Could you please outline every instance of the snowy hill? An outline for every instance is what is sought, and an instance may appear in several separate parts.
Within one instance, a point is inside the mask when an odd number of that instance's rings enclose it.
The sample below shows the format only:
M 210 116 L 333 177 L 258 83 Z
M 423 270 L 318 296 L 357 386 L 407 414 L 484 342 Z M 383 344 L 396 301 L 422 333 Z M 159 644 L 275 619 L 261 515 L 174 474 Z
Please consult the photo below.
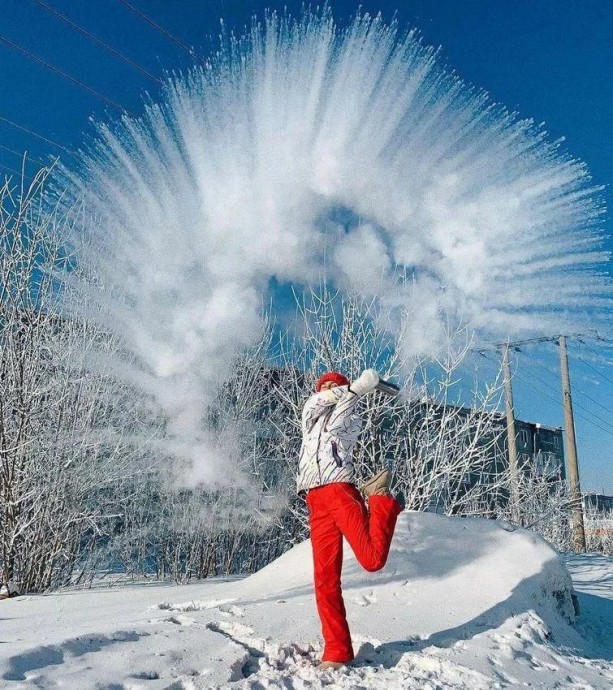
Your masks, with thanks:
M 495 522 L 408 512 L 401 514 L 386 569 L 373 574 L 362 571 L 347 547 L 343 578 L 348 617 L 357 653 L 356 662 L 339 672 L 320 672 L 314 663 L 320 652 L 319 625 L 312 592 L 310 542 L 299 545 L 256 574 L 242 580 L 219 580 L 178 588 L 163 584 L 91 590 L 9 600 L 0 604 L 0 686 L 115 690 L 223 688 L 482 688 L 527 687 L 610 688 L 613 684 L 612 644 L 602 636 L 611 622 L 611 588 L 592 589 L 589 556 L 570 564 L 581 574 L 580 585 L 590 618 L 580 617 L 575 629 L 571 580 L 563 561 L 540 538 L 526 531 L 506 532 Z M 612 560 L 596 556 L 594 582 L 612 581 Z

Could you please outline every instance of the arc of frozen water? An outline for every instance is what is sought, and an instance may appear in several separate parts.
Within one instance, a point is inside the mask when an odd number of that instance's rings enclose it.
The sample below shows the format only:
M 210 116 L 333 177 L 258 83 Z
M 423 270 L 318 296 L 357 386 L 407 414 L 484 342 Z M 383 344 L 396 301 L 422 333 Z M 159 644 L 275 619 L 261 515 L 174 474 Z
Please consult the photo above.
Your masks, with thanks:
M 412 31 L 405 36 L 379 19 L 359 15 L 346 31 L 337 30 L 328 12 L 294 21 L 273 16 L 208 64 L 169 81 L 163 102 L 149 105 L 142 119 L 125 118 L 115 126 L 102 125 L 78 169 L 64 171 L 66 204 L 81 200 L 81 210 L 75 223 L 79 264 L 96 279 L 78 290 L 141 366 L 143 392 L 154 395 L 170 419 L 169 432 L 178 446 L 199 448 L 195 455 L 214 455 L 201 429 L 201 412 L 213 386 L 225 377 L 231 354 L 253 342 L 261 327 L 260 308 L 271 278 L 303 287 L 324 276 L 339 287 L 377 295 L 382 303 L 407 310 L 414 324 L 400 345 L 417 354 L 432 354 L 439 345 L 445 319 L 459 319 L 484 336 L 504 337 L 512 333 L 564 328 L 610 304 L 610 283 L 601 269 L 608 257 L 600 251 L 602 203 L 584 165 L 568 156 L 535 125 L 512 114 L 440 66 L 435 51 L 423 45 Z M 410 283 L 397 283 L 399 269 L 412 276 Z M 208 481 L 223 481 L 205 462 Z M 343 224 L 333 220 L 339 213 L 354 221 Z

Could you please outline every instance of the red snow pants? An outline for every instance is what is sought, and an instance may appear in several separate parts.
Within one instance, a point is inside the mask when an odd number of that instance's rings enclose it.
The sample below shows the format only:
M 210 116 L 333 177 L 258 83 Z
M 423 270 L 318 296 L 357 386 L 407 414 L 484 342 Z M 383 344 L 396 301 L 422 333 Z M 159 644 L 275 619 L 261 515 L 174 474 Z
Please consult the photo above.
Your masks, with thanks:
M 359 563 L 367 570 L 373 572 L 385 566 L 398 515 L 403 509 L 393 497 L 373 495 L 369 499 L 369 511 L 356 487 L 348 483 L 333 483 L 312 489 L 307 494 L 314 565 L 314 577 L 316 601 L 324 640 L 323 661 L 349 662 L 354 656 L 341 588 L 341 574 L 343 555 L 343 535 L 349 543 Z

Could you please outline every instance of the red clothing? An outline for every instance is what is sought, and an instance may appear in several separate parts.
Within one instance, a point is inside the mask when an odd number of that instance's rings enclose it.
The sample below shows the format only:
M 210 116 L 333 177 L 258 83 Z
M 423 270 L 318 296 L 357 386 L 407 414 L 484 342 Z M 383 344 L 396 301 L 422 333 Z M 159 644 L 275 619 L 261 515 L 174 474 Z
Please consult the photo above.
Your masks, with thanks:
M 360 564 L 367 570 L 372 572 L 381 569 L 386 563 L 397 518 L 403 507 L 392 497 L 374 495 L 369 498 L 369 511 L 356 487 L 347 483 L 333 483 L 311 489 L 307 495 L 314 564 L 315 593 L 325 646 L 322 661 L 348 662 L 354 658 L 341 588 L 342 550 L 342 536 L 346 538 Z

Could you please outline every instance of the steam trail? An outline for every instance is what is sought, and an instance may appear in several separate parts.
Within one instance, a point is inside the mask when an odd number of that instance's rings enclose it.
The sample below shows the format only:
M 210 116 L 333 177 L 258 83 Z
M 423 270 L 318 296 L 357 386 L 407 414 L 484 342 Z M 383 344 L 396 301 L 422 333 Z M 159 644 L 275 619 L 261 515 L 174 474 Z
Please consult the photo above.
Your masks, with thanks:
M 597 317 L 610 302 L 610 286 L 602 271 L 607 257 L 600 252 L 602 203 L 583 163 L 568 157 L 532 122 L 519 119 L 439 65 L 434 49 L 422 45 L 413 32 L 405 36 L 379 19 L 361 15 L 343 32 L 326 13 L 292 21 L 272 16 L 206 66 L 169 81 L 162 103 L 150 104 L 141 120 L 125 118 L 117 126 L 100 125 L 98 136 L 77 169 L 64 171 L 67 205 L 79 200 L 82 210 L 75 225 L 79 263 L 97 279 L 78 288 L 83 298 L 97 306 L 97 317 L 121 337 L 127 351 L 141 366 L 129 376 L 143 391 L 154 396 L 170 420 L 169 435 L 196 467 L 192 479 L 215 484 L 236 479 L 201 430 L 202 410 L 214 385 L 226 376 L 232 354 L 255 341 L 261 329 L 261 307 L 271 279 L 301 287 L 325 278 L 343 289 L 378 295 L 386 306 L 407 308 L 412 323 L 402 344 L 410 354 L 434 354 L 448 319 L 462 321 L 486 339 L 525 333 L 551 333 Z M 412 277 L 399 284 L 399 271 Z

